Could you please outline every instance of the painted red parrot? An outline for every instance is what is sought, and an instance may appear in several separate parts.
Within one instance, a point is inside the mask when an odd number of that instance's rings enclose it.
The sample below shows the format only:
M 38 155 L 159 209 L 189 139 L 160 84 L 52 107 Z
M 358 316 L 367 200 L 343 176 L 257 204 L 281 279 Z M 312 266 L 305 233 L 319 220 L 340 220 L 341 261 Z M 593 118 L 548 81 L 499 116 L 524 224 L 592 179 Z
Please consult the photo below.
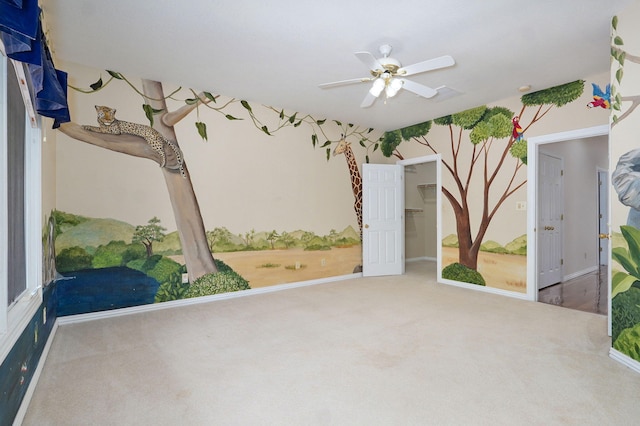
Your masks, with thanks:
M 523 137 L 523 130 L 519 123 L 519 116 L 514 116 L 512 120 L 513 125 L 513 129 L 512 134 L 514 141 L 518 141 L 522 139 Z
M 610 107 L 611 87 L 608 83 L 605 90 L 604 93 L 598 84 L 592 83 L 593 91 L 593 101 L 589 102 L 587 105 L 588 108 L 600 107 L 605 109 L 609 109 Z

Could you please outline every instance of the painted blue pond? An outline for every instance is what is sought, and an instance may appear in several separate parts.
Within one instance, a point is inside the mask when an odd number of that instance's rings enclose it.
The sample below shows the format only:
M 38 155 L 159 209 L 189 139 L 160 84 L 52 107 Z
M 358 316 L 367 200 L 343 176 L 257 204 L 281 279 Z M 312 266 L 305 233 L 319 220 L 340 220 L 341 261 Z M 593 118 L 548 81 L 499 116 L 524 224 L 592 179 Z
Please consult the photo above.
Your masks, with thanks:
M 93 269 L 64 273 L 65 277 L 76 277 L 71 279 L 63 279 L 57 282 L 58 316 L 70 315 L 108 310 L 154 303 L 154 298 L 159 286 L 157 281 L 143 273 L 126 267 L 110 267 L 112 268 Z

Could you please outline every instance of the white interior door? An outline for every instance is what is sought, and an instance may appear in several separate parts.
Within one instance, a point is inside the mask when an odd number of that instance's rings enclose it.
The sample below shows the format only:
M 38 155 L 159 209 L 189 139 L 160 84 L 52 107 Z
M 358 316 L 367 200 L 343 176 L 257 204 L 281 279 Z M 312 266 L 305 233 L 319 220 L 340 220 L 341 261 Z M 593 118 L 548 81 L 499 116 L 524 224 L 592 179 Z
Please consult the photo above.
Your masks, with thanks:
M 363 276 L 398 275 L 404 273 L 404 166 L 398 165 L 364 164 L 362 168 L 363 182 L 363 207 L 362 211 L 363 229 Z
M 538 215 L 537 232 L 538 254 L 538 290 L 562 281 L 563 276 L 562 263 L 562 231 L 563 209 L 562 178 L 562 159 L 545 154 L 539 152 L 538 163 Z
M 599 251 L 599 265 L 609 265 L 609 218 L 608 214 L 609 180 L 608 171 L 598 171 L 598 204 L 599 216 L 598 229 L 599 237 L 598 241 Z

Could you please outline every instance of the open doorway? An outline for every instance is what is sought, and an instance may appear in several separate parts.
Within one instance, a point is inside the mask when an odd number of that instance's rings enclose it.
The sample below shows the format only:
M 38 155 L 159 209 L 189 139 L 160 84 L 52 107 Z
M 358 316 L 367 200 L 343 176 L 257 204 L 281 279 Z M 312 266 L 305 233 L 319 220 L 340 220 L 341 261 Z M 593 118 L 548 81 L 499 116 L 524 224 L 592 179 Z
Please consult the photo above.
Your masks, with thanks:
M 417 263 L 429 263 L 437 267 L 428 269 L 432 271 L 441 271 L 441 256 L 440 218 L 441 206 L 440 163 L 440 155 L 434 155 L 398 161 L 398 165 L 405 165 L 405 204 L 404 227 L 405 251 L 405 261 L 413 266 Z
M 540 138 L 531 138 L 534 160 L 529 166 L 535 174 L 531 191 L 535 199 L 535 215 L 533 221 L 535 248 L 535 297 L 537 301 L 595 313 L 607 314 L 608 284 L 608 270 L 601 260 L 608 257 L 608 250 L 599 238 L 603 235 L 608 237 L 608 232 L 602 232 L 603 220 L 608 214 L 608 202 L 602 202 L 603 194 L 601 185 L 603 174 L 607 176 L 608 160 L 608 125 L 577 132 L 567 132 Z M 601 250 L 606 250 L 607 254 L 601 254 Z

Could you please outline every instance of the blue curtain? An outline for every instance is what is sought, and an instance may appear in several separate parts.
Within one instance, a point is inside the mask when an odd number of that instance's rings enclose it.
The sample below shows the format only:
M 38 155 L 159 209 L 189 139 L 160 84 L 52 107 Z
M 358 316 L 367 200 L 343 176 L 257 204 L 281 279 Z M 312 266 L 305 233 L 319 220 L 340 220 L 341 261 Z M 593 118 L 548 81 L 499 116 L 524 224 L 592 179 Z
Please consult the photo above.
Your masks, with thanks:
M 0 0 L 0 38 L 4 45 L 7 56 L 11 59 L 26 63 L 35 93 L 34 106 L 38 114 L 54 119 L 53 128 L 57 128 L 62 123 L 71 121 L 67 100 L 67 73 L 55 69 L 41 26 L 38 0 Z

